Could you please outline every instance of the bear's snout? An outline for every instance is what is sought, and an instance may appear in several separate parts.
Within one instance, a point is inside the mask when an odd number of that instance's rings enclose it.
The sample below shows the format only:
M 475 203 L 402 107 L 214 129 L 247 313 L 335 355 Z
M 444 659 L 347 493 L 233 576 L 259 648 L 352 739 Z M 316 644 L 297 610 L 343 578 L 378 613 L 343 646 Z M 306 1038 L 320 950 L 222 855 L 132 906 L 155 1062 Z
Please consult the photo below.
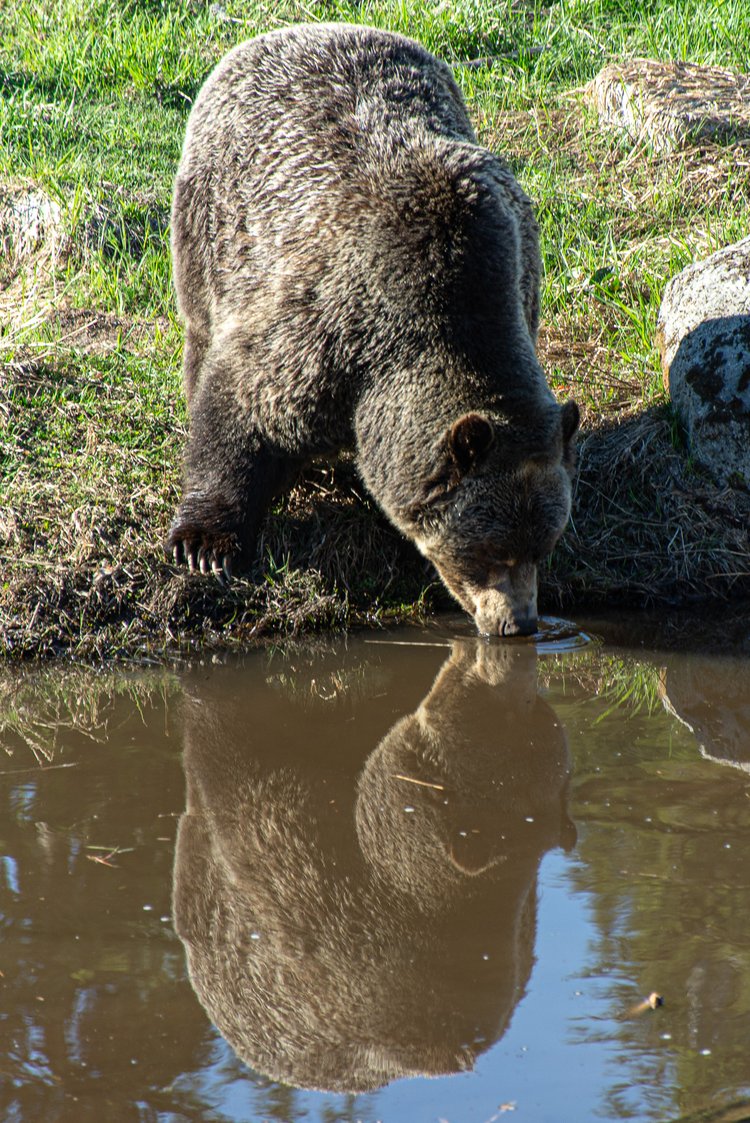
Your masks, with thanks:
M 496 573 L 492 584 L 485 587 L 464 585 L 462 602 L 473 615 L 478 631 L 482 634 L 506 638 L 533 634 L 537 629 L 537 571 L 535 565 L 528 563 L 516 563 L 503 568 L 502 573 Z
M 482 634 L 504 638 L 533 635 L 537 629 L 538 620 L 535 604 L 517 608 L 508 602 L 506 598 L 500 597 L 493 603 L 484 605 L 473 614 L 478 631 Z
M 537 630 L 538 617 L 535 615 L 528 614 L 520 618 L 512 617 L 502 620 L 499 626 L 498 634 L 504 637 L 533 635 Z

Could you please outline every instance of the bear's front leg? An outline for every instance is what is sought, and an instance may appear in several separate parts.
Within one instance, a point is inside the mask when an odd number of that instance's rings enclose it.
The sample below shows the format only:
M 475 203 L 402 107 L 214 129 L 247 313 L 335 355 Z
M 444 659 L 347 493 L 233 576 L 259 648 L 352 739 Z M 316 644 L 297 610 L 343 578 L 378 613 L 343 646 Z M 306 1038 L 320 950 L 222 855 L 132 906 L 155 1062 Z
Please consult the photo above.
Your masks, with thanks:
M 191 427 L 185 458 L 184 491 L 165 543 L 166 554 L 177 564 L 186 563 L 192 572 L 213 573 L 220 578 L 229 578 L 235 566 L 248 566 L 254 555 L 260 523 L 274 497 L 293 483 L 301 466 L 298 460 L 271 449 L 254 425 L 224 398 L 222 390 L 212 390 L 210 380 L 204 380 L 196 400 L 191 401 Z

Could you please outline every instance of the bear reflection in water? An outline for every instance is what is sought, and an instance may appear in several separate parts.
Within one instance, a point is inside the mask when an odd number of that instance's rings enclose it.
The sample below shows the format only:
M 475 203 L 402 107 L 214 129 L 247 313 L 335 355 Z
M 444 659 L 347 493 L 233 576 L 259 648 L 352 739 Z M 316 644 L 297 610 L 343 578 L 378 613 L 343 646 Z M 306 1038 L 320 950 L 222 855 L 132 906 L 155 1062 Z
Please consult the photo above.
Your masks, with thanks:
M 566 813 L 569 757 L 565 734 L 552 709 L 537 693 L 534 650 L 458 640 L 422 703 L 382 736 L 383 723 L 393 719 L 395 690 L 404 690 L 404 675 L 383 695 L 382 670 L 376 661 L 363 667 L 358 700 L 310 701 L 303 691 L 281 692 L 259 673 L 225 669 L 187 683 L 185 754 L 188 806 L 180 822 L 174 874 L 174 918 L 187 953 L 191 982 L 208 1015 L 242 1060 L 274 1081 L 330 1091 L 365 1091 L 402 1076 L 447 1074 L 471 1068 L 477 1055 L 501 1037 L 528 982 L 534 956 L 537 866 L 548 849 L 575 842 L 575 830 Z M 411 657 L 434 671 L 435 648 Z

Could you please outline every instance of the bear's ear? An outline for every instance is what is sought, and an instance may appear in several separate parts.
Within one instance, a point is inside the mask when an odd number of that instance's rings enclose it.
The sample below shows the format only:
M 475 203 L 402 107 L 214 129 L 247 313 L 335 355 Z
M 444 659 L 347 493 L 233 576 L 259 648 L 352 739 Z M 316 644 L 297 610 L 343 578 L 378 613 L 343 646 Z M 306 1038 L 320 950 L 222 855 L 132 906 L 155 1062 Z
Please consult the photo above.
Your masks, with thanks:
M 494 440 L 494 431 L 490 422 L 480 414 L 468 413 L 455 422 L 449 431 L 448 444 L 451 456 L 458 469 L 459 478 L 478 466 L 484 459 Z
M 441 464 L 437 471 L 422 483 L 418 499 L 409 506 L 406 513 L 416 521 L 424 518 L 429 509 L 447 499 L 465 475 L 481 463 L 494 440 L 494 433 L 491 423 L 480 414 L 470 413 L 457 420 L 441 439 L 440 448 Z
M 567 446 L 575 435 L 579 427 L 580 421 L 580 414 L 578 405 L 575 401 L 570 400 L 563 405 L 561 413 L 563 443 Z

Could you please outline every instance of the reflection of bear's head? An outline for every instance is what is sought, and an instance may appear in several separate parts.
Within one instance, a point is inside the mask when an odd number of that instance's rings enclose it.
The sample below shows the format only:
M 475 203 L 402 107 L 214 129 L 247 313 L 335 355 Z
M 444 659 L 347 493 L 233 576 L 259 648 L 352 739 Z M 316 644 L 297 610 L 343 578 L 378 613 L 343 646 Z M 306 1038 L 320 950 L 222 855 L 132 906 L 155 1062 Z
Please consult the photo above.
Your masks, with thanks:
M 180 825 L 175 865 L 174 910 L 176 928 L 186 948 L 191 980 L 211 1019 L 243 1060 L 274 1080 L 305 1087 L 357 1091 L 375 1088 L 398 1076 L 459 1072 L 503 1033 L 531 972 L 535 927 L 537 863 L 548 848 L 566 840 L 565 795 L 569 765 L 565 736 L 551 709 L 536 693 L 532 652 L 474 641 L 458 641 L 424 702 L 382 738 L 357 777 L 347 764 L 346 737 L 368 738 L 357 718 L 321 704 L 312 712 L 248 676 L 229 694 L 212 692 L 211 682 L 193 688 L 187 707 L 185 757 L 187 808 Z M 339 752 L 344 768 L 332 767 L 331 743 Z

